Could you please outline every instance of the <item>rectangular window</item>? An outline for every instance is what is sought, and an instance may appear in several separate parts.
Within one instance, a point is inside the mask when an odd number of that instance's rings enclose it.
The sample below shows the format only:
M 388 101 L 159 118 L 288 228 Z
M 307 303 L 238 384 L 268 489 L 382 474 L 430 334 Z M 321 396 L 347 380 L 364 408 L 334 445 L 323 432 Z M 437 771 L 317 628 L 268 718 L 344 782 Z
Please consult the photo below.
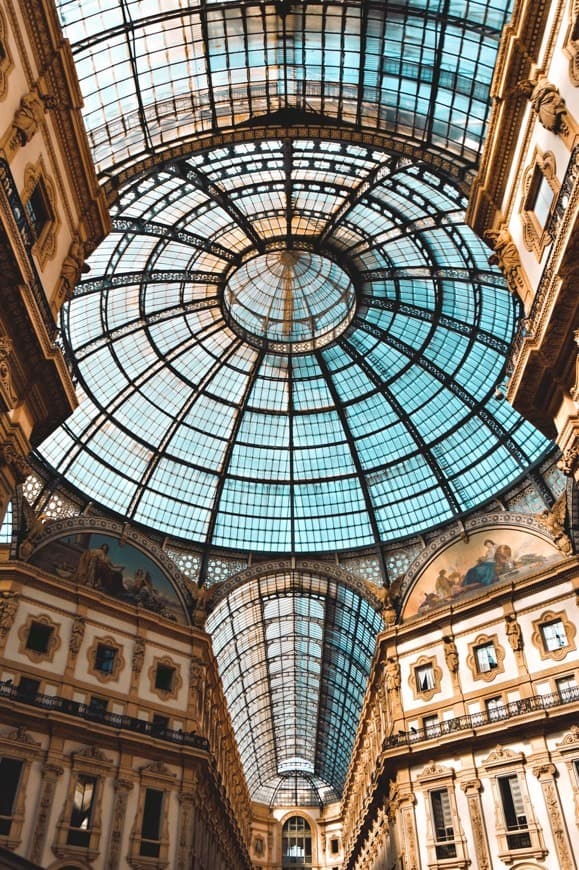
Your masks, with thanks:
M 525 206 L 528 211 L 533 211 L 540 226 L 544 229 L 548 220 L 553 202 L 554 197 L 554 193 L 545 176 L 538 166 L 536 167 L 534 173 L 529 194 L 526 201 Z
M 96 696 L 91 696 L 88 707 L 88 711 L 91 717 L 98 719 L 102 718 L 107 713 L 108 700 Z
M 169 726 L 169 717 L 163 715 L 157 714 L 153 714 L 152 721 L 152 735 L 160 735 L 164 733 Z
M 172 691 L 175 677 L 175 669 L 166 665 L 158 664 L 156 669 L 155 680 L 155 687 L 160 690 L 169 692 Z
M 436 858 L 440 859 L 444 859 L 456 857 L 456 847 L 454 843 L 454 830 L 448 788 L 432 791 L 430 794 L 434 826 Z
M 67 841 L 71 845 L 86 847 L 90 846 L 91 826 L 91 818 L 94 804 L 97 780 L 95 776 L 79 775 L 75 786 L 71 816 Z
M 503 702 L 502 697 L 495 697 L 486 700 L 485 704 L 488 718 L 491 721 L 497 721 L 506 718 L 507 714 L 507 709 Z
M 551 622 L 545 623 L 540 626 L 544 647 L 546 651 L 555 651 L 567 646 L 567 639 L 564 626 L 561 620 L 558 619 Z
M 431 715 L 423 718 L 423 727 L 425 734 L 427 737 L 439 735 L 440 733 L 440 727 L 439 720 L 437 715 Z
M 25 677 L 21 677 L 19 681 L 18 688 L 19 695 L 23 695 L 29 698 L 34 698 L 39 691 L 40 685 L 40 681 L 36 679 Z
M 415 674 L 417 690 L 423 692 L 431 690 L 435 688 L 435 680 L 433 666 L 429 664 L 427 665 L 423 665 L 415 668 Z
M 29 199 L 25 205 L 25 209 L 30 227 L 35 238 L 39 239 L 45 226 L 53 220 L 53 217 L 45 187 L 42 179 L 39 179 Z
M 561 701 L 566 702 L 574 700 L 579 697 L 579 693 L 577 690 L 577 685 L 574 676 L 567 676 L 557 679 L 556 682 L 557 690 Z
M 140 855 L 144 857 L 159 857 L 160 845 L 161 818 L 163 803 L 163 792 L 155 789 L 148 788 L 145 795 L 141 833 Z
M 330 841 L 331 853 L 336 855 L 339 851 L 339 843 L 338 839 L 332 838 Z
M 109 675 L 113 673 L 117 652 L 116 648 L 99 643 L 97 646 L 95 656 L 95 669 L 104 674 Z
M 577 781 L 577 785 L 579 788 L 579 759 L 577 759 L 573 761 L 573 765 Z
M 487 673 L 498 666 L 495 647 L 493 643 L 491 642 L 474 647 L 475 658 L 477 669 L 479 673 Z
M 53 630 L 51 626 L 38 622 L 31 622 L 26 643 L 26 648 L 41 654 L 48 653 L 49 645 Z
M 15 802 L 23 766 L 23 761 L 16 759 L 4 757 L 0 759 L 0 835 L 9 835 L 13 816 Z
M 499 777 L 498 782 L 507 832 L 514 832 L 507 834 L 508 849 L 527 848 L 531 846 L 531 840 L 528 831 L 528 825 L 519 778 L 516 774 Z

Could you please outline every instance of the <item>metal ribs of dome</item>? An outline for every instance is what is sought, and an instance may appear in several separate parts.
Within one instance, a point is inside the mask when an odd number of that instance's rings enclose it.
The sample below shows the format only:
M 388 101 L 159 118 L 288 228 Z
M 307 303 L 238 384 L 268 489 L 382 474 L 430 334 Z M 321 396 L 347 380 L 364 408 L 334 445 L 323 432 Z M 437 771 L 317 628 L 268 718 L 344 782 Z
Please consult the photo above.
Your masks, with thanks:
M 456 188 L 426 166 L 355 145 L 305 139 L 268 141 L 216 149 L 150 172 L 124 189 L 115 208 L 114 231 L 91 259 L 92 277 L 81 283 L 63 318 L 64 339 L 78 371 L 82 403 L 71 419 L 41 447 L 46 462 L 91 498 L 136 523 L 207 546 L 270 552 L 314 552 L 364 547 L 423 531 L 476 507 L 520 477 L 544 452 L 548 443 L 509 406 L 492 398 L 514 329 L 515 306 L 500 277 L 487 263 L 488 252 L 463 223 L 464 200 Z M 331 343 L 302 353 L 254 347 L 229 327 L 220 301 L 232 269 L 283 246 L 327 254 L 356 276 L 357 310 L 348 330 Z

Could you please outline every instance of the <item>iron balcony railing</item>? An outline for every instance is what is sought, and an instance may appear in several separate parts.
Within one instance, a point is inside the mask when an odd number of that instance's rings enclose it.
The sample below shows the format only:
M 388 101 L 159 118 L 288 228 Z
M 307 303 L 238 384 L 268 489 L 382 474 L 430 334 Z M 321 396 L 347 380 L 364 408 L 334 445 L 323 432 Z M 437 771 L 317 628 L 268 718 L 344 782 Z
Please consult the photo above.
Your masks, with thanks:
M 30 692 L 5 682 L 0 684 L 0 698 L 5 698 L 27 704 L 45 710 L 54 711 L 92 722 L 106 725 L 112 728 L 134 732 L 170 742 L 208 751 L 209 744 L 207 739 L 193 732 L 185 732 L 168 728 L 163 725 L 133 717 L 102 710 L 90 705 L 63 698 L 57 695 L 52 695 Z
M 474 729 L 479 727 L 504 721 L 527 713 L 546 710 L 559 706 L 579 701 L 579 686 L 565 689 L 556 693 L 537 695 L 493 707 L 492 709 L 441 721 L 437 723 L 429 724 L 427 728 L 413 729 L 391 734 L 386 741 L 387 746 L 408 745 L 446 735 L 450 735 L 458 731 Z

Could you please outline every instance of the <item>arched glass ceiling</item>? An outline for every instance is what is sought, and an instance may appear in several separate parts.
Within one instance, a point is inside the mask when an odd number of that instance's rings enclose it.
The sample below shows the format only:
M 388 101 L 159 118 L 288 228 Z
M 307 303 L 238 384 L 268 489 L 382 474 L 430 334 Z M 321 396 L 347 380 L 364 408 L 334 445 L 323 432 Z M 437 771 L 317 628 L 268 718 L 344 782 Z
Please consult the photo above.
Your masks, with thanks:
M 354 130 L 368 130 L 374 136 L 384 135 L 399 143 L 451 154 L 457 167 L 476 164 L 488 110 L 488 95 L 499 37 L 512 5 L 510 0 L 325 0 L 264 2 L 260 0 L 166 0 L 162 3 L 139 0 L 56 0 L 65 35 L 70 39 L 85 102 L 84 115 L 98 173 L 104 177 L 156 161 L 188 142 L 245 125 L 286 121 L 289 109 Z
M 383 625 L 378 614 L 358 592 L 342 583 L 306 571 L 287 571 L 263 575 L 234 589 L 209 615 L 206 628 L 210 633 L 250 793 L 253 799 L 264 803 L 304 805 L 330 802 L 339 798 L 344 783 L 374 649 L 376 634 Z
M 423 531 L 477 507 L 525 473 L 547 448 L 547 442 L 508 405 L 493 398 L 514 328 L 515 306 L 499 275 L 488 266 L 488 252 L 463 222 L 464 201 L 456 188 L 422 164 L 357 145 L 328 141 L 274 139 L 211 150 L 152 171 L 125 187 L 114 213 L 113 231 L 91 259 L 91 277 L 80 284 L 63 317 L 63 338 L 77 364 L 81 402 L 71 419 L 41 446 L 44 461 L 91 499 L 142 525 L 203 545 L 270 552 L 314 552 L 367 546 Z M 296 275 L 296 264 L 313 261 L 328 276 L 341 275 L 356 288 L 353 315 L 339 330 L 331 343 L 281 341 L 261 322 L 249 336 L 230 326 L 224 298 L 231 287 L 243 286 L 248 266 L 272 253 L 287 260 L 281 315 L 293 324 L 301 309 L 287 300 L 307 299 Z M 333 279 L 311 284 L 311 311 L 326 311 L 324 294 L 337 290 Z M 271 276 L 266 268 L 255 271 L 254 289 L 271 290 Z M 327 324 L 309 318 L 308 329 L 323 332 Z

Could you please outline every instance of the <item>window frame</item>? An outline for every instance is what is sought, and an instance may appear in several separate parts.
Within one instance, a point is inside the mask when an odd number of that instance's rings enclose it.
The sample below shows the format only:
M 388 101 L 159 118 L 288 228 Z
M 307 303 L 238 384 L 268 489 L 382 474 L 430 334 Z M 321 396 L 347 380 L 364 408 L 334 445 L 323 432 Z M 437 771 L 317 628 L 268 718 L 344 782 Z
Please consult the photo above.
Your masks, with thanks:
M 117 681 L 121 672 L 125 665 L 125 660 L 123 654 L 123 648 L 113 636 L 95 636 L 92 643 L 86 653 L 89 665 L 88 669 L 88 673 L 95 677 L 99 682 L 103 683 Z M 115 653 L 110 670 L 103 670 L 98 667 L 98 661 L 99 649 L 115 650 Z
M 75 858 L 93 862 L 99 856 L 101 836 L 103 832 L 102 819 L 102 798 L 105 780 L 113 774 L 113 761 L 101 750 L 93 745 L 84 749 L 71 753 L 69 776 L 66 796 L 56 828 L 55 839 L 52 849 L 59 857 L 70 860 Z M 75 798 L 79 781 L 83 779 L 93 781 L 94 787 L 91 798 L 89 823 L 83 832 L 86 836 L 77 837 L 78 842 L 70 842 L 81 829 L 72 825 Z
M 542 613 L 538 618 L 532 621 L 533 631 L 531 638 L 532 643 L 538 651 L 543 661 L 550 659 L 556 661 L 561 661 L 566 658 L 569 653 L 576 650 L 576 628 L 572 621 L 563 610 L 559 611 L 547 610 Z M 546 645 L 543 631 L 543 627 L 559 621 L 562 623 L 565 633 L 567 642 L 566 645 L 553 650 L 549 650 Z
M 58 623 L 54 622 L 48 614 L 40 613 L 29 613 L 25 621 L 20 627 L 18 631 L 18 635 L 20 643 L 19 652 L 35 663 L 52 663 L 56 652 L 61 647 L 60 627 Z M 28 645 L 30 631 L 33 625 L 39 625 L 45 627 L 49 632 L 47 640 L 46 649 L 42 651 L 31 648 Z
M 505 652 L 503 647 L 499 644 L 497 634 L 479 634 L 468 645 L 467 663 L 472 674 L 473 680 L 480 681 L 491 682 L 500 674 L 504 673 L 504 666 Z M 496 666 L 490 667 L 486 670 L 480 671 L 479 664 L 478 650 L 486 647 L 490 648 L 492 646 L 495 654 L 496 662 Z
M 555 156 L 551 151 L 543 152 L 536 147 L 531 163 L 526 169 L 523 177 L 520 215 L 523 231 L 523 241 L 527 250 L 532 251 L 540 261 L 547 246 L 551 244 L 552 237 L 548 229 L 556 204 L 561 185 L 557 177 Z M 539 192 L 544 182 L 552 192 L 552 199 L 544 222 L 542 222 L 535 208 Z
M 177 699 L 178 694 L 183 684 L 180 665 L 168 656 L 155 656 L 148 672 L 150 691 L 158 696 L 163 702 L 172 699 Z M 159 667 L 173 670 L 173 677 L 170 690 L 162 688 L 157 685 L 157 676 Z
M 410 665 L 409 684 L 412 689 L 415 699 L 428 701 L 441 690 L 441 684 L 442 670 L 437 664 L 437 659 L 433 656 L 421 656 Z M 421 688 L 419 682 L 419 672 L 427 669 L 432 678 L 432 685 L 425 688 Z

